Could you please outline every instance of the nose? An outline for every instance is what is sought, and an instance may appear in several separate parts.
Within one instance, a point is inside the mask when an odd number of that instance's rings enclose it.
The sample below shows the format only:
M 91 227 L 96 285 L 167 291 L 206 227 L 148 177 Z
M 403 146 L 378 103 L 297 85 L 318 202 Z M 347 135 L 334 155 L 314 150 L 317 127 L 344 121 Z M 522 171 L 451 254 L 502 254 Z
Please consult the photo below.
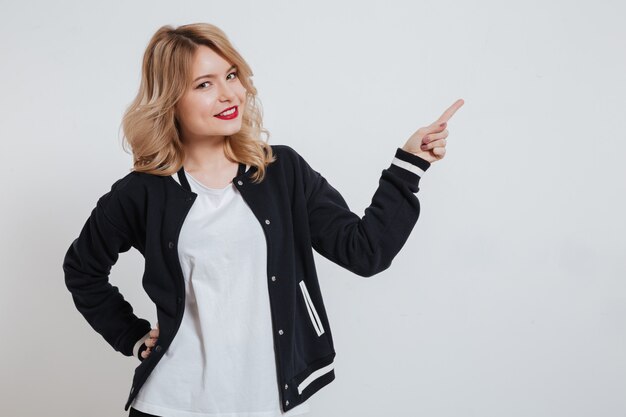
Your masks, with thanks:
M 234 89 L 227 85 L 223 85 L 220 89 L 220 94 L 219 96 L 221 101 L 232 101 L 236 96 Z

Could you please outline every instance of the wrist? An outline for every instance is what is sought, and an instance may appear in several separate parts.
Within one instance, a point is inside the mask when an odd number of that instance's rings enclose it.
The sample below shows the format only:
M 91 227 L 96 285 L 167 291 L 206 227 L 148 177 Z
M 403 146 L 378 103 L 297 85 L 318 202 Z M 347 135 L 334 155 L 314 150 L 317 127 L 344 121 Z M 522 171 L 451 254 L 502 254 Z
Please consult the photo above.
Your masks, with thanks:
M 403 151 L 410 154 L 415 157 L 424 162 L 427 163 L 427 167 L 431 166 L 432 161 L 428 159 L 427 158 L 428 152 L 419 151 L 417 152 L 409 150 L 406 146 L 403 147 L 399 149 Z

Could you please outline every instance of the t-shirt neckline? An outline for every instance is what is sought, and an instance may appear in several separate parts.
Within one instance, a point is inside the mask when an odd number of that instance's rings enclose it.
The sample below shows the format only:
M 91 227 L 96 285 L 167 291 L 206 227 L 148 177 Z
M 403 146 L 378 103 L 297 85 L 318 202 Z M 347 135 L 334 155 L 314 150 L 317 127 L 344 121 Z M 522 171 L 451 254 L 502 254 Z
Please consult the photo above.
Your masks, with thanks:
M 215 194 L 222 194 L 224 193 L 233 186 L 233 182 L 232 181 L 222 188 L 214 188 L 208 187 L 200 182 L 199 180 L 195 178 L 191 175 L 185 170 L 185 174 L 198 186 L 204 190 L 210 193 Z

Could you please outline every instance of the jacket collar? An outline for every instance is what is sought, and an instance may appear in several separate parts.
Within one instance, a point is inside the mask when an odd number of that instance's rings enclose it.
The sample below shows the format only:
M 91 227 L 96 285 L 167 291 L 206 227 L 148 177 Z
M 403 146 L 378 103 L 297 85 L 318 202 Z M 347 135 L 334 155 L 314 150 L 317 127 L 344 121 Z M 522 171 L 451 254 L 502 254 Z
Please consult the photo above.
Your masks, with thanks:
M 178 178 L 181 185 L 184 189 L 190 192 L 192 192 L 188 181 L 184 171 L 184 166 L 181 166 L 181 167 L 177 173 Z M 245 164 L 240 162 L 238 168 L 237 177 L 241 176 L 249 171 L 249 166 Z

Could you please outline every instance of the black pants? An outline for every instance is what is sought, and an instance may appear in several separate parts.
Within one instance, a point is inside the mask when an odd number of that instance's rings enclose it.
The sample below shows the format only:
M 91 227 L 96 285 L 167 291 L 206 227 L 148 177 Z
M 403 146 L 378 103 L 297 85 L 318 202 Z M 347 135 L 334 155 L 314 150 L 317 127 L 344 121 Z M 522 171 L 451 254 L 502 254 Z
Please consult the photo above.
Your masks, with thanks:
M 152 414 L 148 414 L 135 409 L 131 406 L 130 409 L 129 413 L 129 417 L 161 417 Z

